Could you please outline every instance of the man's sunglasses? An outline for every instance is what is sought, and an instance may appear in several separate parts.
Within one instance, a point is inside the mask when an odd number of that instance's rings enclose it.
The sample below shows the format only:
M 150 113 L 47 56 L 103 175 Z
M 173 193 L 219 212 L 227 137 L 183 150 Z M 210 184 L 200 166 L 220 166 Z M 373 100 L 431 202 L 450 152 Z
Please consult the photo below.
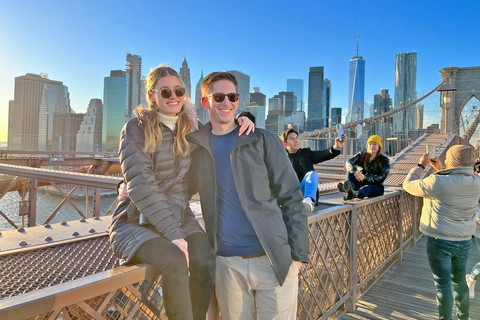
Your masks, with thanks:
M 181 87 L 178 87 L 173 90 L 167 89 L 169 88 L 164 88 L 160 90 L 154 89 L 149 90 L 152 92 L 160 92 L 161 96 L 166 99 L 171 97 L 172 93 L 172 91 L 174 91 L 176 96 L 179 97 L 181 97 L 185 95 L 185 88 Z
M 220 103 L 224 101 L 225 97 L 226 96 L 227 96 L 230 102 L 237 102 L 239 98 L 239 94 L 237 93 L 230 93 L 226 94 L 222 93 L 212 93 L 214 94 L 210 94 L 206 97 L 213 97 L 216 102 Z

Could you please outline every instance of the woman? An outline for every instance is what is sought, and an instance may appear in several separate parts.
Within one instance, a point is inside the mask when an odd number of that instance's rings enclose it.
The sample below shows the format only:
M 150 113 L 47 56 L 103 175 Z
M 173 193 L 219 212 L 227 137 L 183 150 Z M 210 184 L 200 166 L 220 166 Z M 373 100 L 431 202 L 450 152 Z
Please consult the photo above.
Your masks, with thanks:
M 192 104 L 185 99 L 185 89 L 177 72 L 168 66 L 160 66 L 150 71 L 145 85 L 149 107 L 145 109 L 139 107 L 135 110 L 136 118 L 128 121 L 121 133 L 119 151 L 119 157 L 129 197 L 120 202 L 112 219 L 110 230 L 110 239 L 113 250 L 123 264 L 148 263 L 157 267 L 162 275 L 162 289 L 165 309 L 169 319 L 190 320 L 205 319 L 209 304 L 213 294 L 215 263 L 213 251 L 203 231 L 197 222 L 189 207 L 187 181 L 187 175 L 190 165 L 191 146 L 184 136 L 197 128 L 196 115 Z
M 347 179 L 344 183 L 339 183 L 338 186 L 339 191 L 347 193 L 343 200 L 350 200 L 356 198 L 362 199 L 366 197 L 372 197 L 379 196 L 384 194 L 384 189 L 383 182 L 388 175 L 390 167 L 389 159 L 385 156 L 381 154 L 381 149 L 382 145 L 380 137 L 376 135 L 372 135 L 367 141 L 367 152 L 361 152 L 357 154 L 346 163 Z

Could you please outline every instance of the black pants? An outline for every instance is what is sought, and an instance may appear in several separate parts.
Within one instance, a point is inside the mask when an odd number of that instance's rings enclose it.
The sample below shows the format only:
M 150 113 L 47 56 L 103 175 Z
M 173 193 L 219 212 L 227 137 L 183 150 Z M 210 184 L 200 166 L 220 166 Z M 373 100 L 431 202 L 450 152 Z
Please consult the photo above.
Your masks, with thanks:
M 166 238 L 156 238 L 148 241 L 141 246 L 136 253 L 132 263 L 148 263 L 157 267 L 160 271 L 162 275 L 162 289 L 165 308 L 167 316 L 171 320 L 205 320 L 207 311 L 214 292 L 215 259 L 213 251 L 204 233 L 196 233 L 186 237 L 188 243 L 189 261 L 190 267 L 187 267 L 185 255 L 178 247 Z

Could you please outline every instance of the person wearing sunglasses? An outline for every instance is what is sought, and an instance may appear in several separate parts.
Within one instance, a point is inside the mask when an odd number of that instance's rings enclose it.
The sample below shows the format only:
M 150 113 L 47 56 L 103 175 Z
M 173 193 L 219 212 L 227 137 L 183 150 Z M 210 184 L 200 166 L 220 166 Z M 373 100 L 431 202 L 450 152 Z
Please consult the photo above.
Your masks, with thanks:
M 169 319 L 193 320 L 204 320 L 214 291 L 214 273 L 215 267 L 214 254 L 203 230 L 199 225 L 189 207 L 188 181 L 187 174 L 190 167 L 192 146 L 186 139 L 186 135 L 198 129 L 198 124 L 194 106 L 185 96 L 185 88 L 177 72 L 168 66 L 160 66 L 150 71 L 145 85 L 147 96 L 148 108 L 137 107 L 135 113 L 136 117 L 127 122 L 121 133 L 119 149 L 119 157 L 124 178 L 123 187 L 126 191 L 113 215 L 110 230 L 110 241 L 114 252 L 119 258 L 121 265 L 128 264 L 148 263 L 156 266 L 162 275 L 162 291 L 165 310 Z M 247 127 L 249 132 L 253 125 L 250 120 L 245 120 L 241 132 Z
M 196 146 L 192 154 L 190 181 L 191 193 L 199 192 L 202 211 L 209 240 L 216 254 L 216 273 L 215 277 L 216 295 L 223 319 L 296 319 L 296 314 L 299 270 L 303 262 L 308 262 L 308 237 L 307 216 L 303 205 L 300 184 L 279 138 L 271 132 L 257 128 L 253 134 L 238 136 L 238 127 L 234 121 L 234 115 L 239 105 L 237 90 L 237 81 L 234 75 L 224 72 L 213 72 L 202 80 L 202 106 L 209 111 L 211 122 L 186 137 Z

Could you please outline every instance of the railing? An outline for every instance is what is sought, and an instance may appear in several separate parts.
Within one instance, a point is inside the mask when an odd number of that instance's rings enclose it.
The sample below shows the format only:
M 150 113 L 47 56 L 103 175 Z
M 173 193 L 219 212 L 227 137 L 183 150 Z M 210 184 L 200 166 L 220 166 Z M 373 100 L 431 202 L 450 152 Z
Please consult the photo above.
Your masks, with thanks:
M 403 252 L 418 240 L 418 224 L 420 204 L 414 197 L 400 190 L 382 196 L 345 205 L 323 203 L 320 212 L 308 218 L 310 245 L 309 264 L 302 267 L 300 273 L 298 304 L 298 319 L 326 319 L 340 315 L 346 310 L 354 311 L 357 299 L 393 264 L 402 259 Z M 166 319 L 161 298 L 161 277 L 156 276 L 155 268 L 145 265 L 127 267 L 120 267 L 43 289 L 0 300 L 0 319 Z M 103 238 L 97 238 L 109 249 L 106 233 Z M 218 316 L 218 312 L 213 311 L 214 317 Z

